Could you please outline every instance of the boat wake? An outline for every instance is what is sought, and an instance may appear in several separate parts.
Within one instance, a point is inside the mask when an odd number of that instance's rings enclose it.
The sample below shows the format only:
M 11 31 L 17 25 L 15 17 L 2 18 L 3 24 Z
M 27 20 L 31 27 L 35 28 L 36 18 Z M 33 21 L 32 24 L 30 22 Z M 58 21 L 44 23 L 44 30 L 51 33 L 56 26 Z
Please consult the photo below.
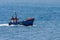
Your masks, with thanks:
M 0 24 L 0 26 L 24 26 L 22 25 L 14 25 L 4 24 Z M 35 25 L 34 25 L 32 26 L 37 26 Z
M 24 26 L 22 25 L 14 25 L 4 24 L 0 24 L 0 26 Z
M 10 26 L 7 24 L 0 24 L 0 26 Z

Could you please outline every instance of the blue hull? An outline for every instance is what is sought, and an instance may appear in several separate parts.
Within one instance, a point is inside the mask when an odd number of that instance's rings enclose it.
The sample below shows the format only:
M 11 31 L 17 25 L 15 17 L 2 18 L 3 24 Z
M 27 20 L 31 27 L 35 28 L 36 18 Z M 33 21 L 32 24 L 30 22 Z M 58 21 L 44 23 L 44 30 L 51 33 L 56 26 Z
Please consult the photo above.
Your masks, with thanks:
M 21 25 L 28 26 L 32 26 L 34 21 L 34 17 L 33 19 L 24 21 L 16 22 L 11 23 L 13 22 L 9 22 L 9 25 Z

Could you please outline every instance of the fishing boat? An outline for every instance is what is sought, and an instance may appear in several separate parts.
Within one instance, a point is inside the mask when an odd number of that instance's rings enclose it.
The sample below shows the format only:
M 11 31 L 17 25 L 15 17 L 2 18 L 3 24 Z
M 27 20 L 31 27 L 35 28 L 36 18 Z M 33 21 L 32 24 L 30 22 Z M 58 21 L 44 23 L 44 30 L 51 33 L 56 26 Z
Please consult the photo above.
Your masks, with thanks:
M 18 19 L 17 15 L 15 11 L 15 16 L 11 16 L 13 17 L 10 19 L 9 25 L 20 25 L 29 26 L 33 26 L 34 18 L 27 18 L 27 20 L 19 21 L 19 17 Z

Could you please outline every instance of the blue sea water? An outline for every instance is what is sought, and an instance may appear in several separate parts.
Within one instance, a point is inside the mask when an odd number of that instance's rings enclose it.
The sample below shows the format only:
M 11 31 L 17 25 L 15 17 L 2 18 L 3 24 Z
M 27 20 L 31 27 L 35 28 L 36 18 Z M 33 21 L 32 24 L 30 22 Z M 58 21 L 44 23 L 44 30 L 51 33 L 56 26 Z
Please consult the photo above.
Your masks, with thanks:
M 36 26 L 0 26 L 0 40 L 60 40 L 60 7 L 50 7 L 52 6 L 48 7 L 46 7 L 42 6 L 44 7 L 38 6 L 27 6 L 23 5 L 25 6 L 18 5 L 20 6 L 13 5 L 9 5 L 11 6 L 7 5 L 5 6 L 0 6 L 0 24 L 4 24 L 9 22 L 12 15 L 14 15 L 14 11 L 16 11 L 17 14 L 19 19 L 22 20 L 26 20 L 27 18 L 34 17 L 35 18 L 34 25 Z

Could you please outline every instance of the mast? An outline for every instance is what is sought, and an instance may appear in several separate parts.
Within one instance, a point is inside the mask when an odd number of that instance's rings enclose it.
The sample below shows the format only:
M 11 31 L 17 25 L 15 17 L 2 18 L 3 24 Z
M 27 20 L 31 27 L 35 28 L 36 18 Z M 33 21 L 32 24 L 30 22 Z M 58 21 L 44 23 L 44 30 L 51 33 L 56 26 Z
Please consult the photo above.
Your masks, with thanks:
M 17 15 L 15 11 L 15 17 L 16 23 L 18 20 Z
M 17 15 L 15 11 L 15 18 L 17 18 Z

